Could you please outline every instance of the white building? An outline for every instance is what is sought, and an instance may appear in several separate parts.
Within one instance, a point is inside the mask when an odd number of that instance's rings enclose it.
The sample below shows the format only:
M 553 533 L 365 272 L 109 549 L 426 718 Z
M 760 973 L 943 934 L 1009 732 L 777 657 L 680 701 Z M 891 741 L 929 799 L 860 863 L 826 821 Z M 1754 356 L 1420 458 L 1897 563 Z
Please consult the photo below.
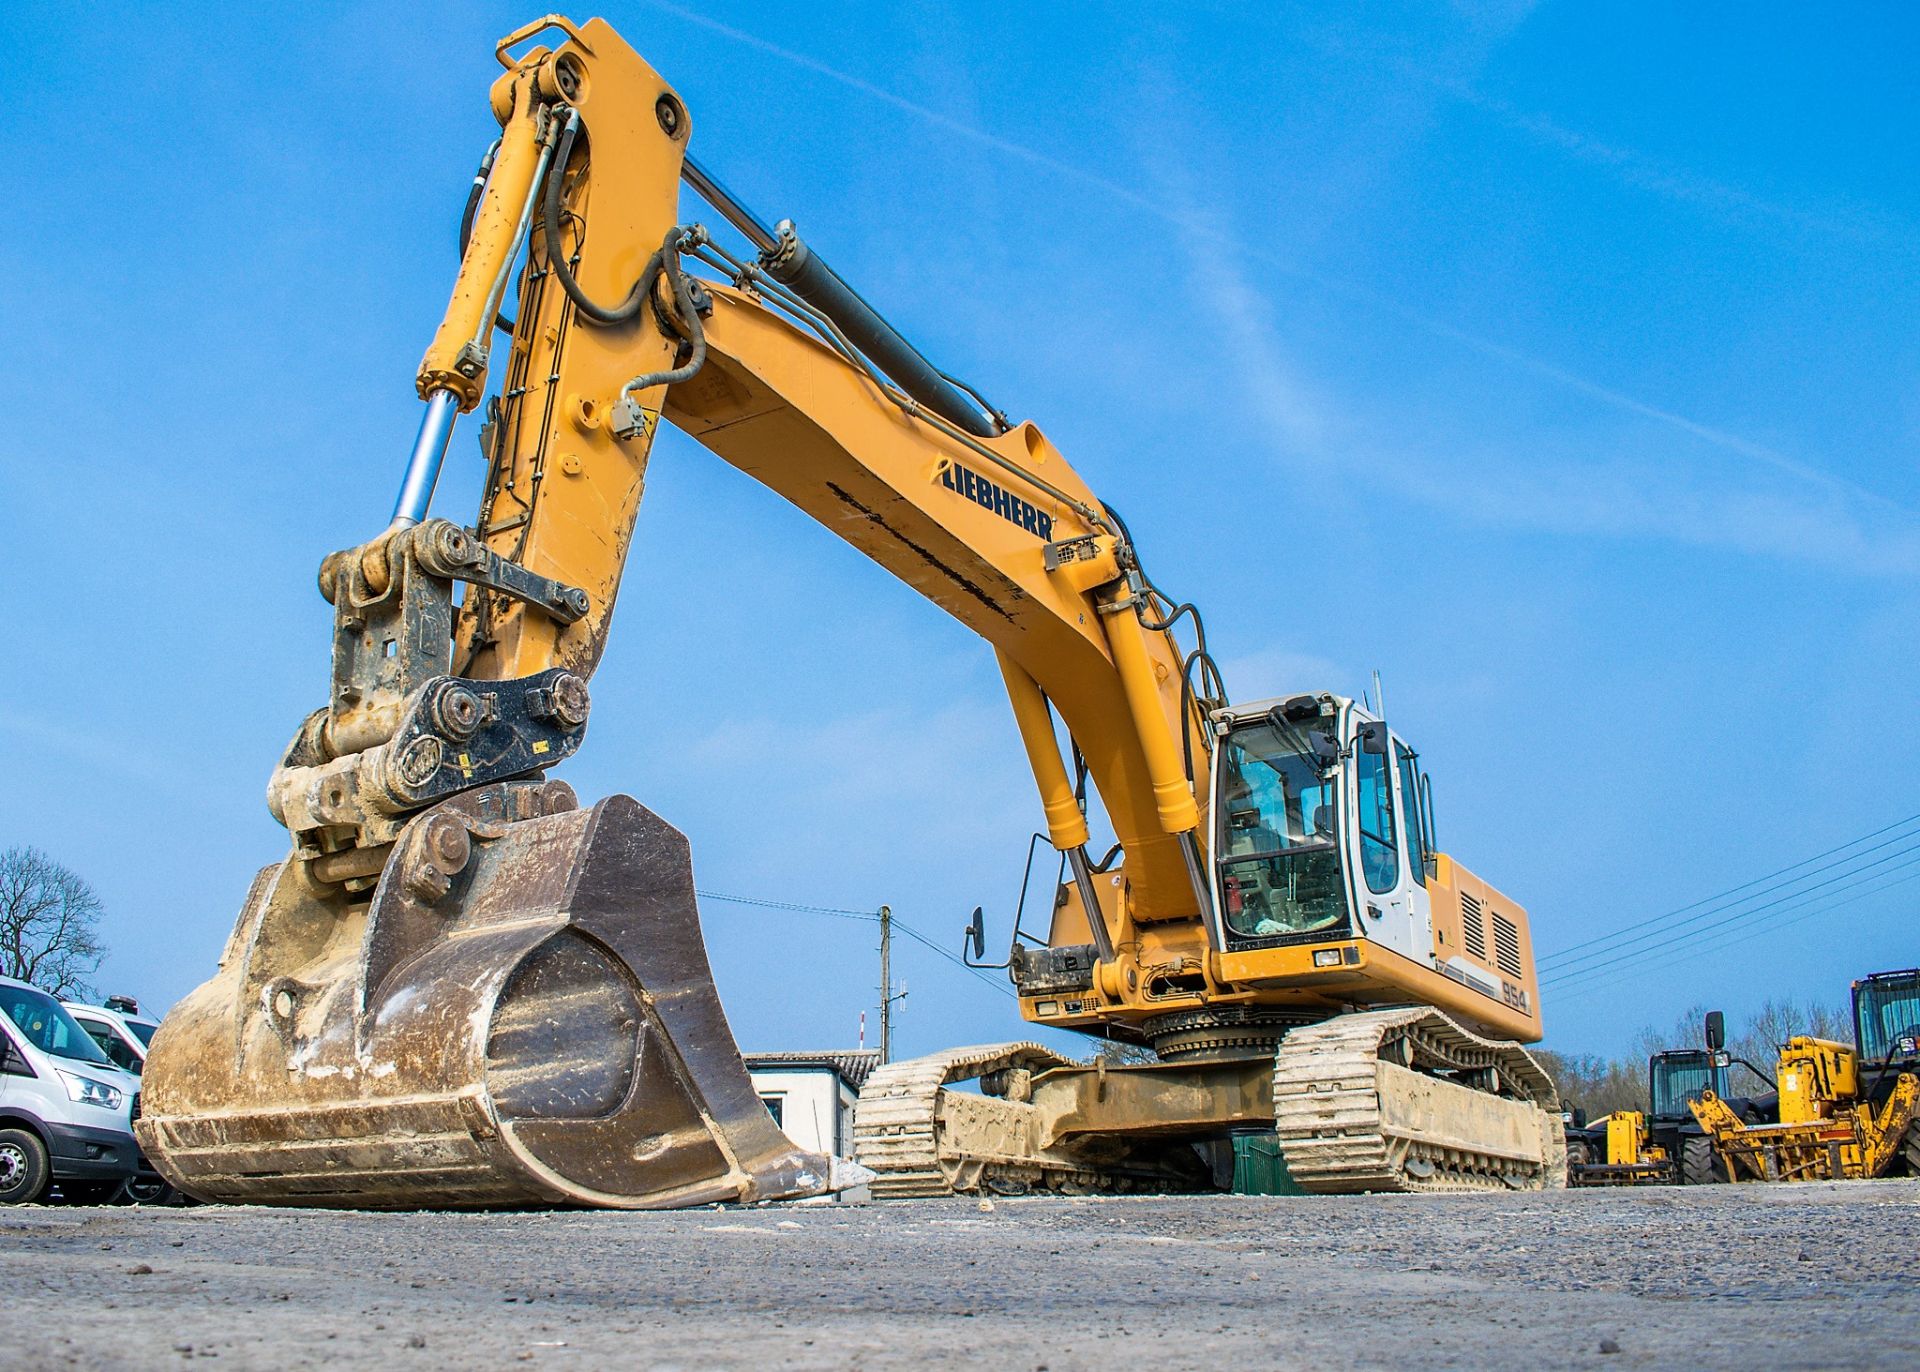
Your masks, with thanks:
M 786 1053 L 750 1053 L 743 1055 L 756 1090 L 775 1122 L 800 1148 L 848 1160 L 853 1156 L 853 1116 L 859 1090 L 880 1060 L 877 1049 Z M 862 1193 L 847 1193 L 846 1199 L 864 1199 Z

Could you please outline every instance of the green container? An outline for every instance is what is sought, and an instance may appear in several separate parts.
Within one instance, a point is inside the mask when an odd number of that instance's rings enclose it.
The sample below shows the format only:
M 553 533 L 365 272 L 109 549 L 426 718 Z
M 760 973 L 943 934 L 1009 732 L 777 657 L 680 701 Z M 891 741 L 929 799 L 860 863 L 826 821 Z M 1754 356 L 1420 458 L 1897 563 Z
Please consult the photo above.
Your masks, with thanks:
M 1300 1195 L 1307 1194 L 1290 1177 L 1277 1138 L 1270 1132 L 1238 1134 L 1232 1138 L 1234 1154 L 1233 1193 L 1256 1195 Z

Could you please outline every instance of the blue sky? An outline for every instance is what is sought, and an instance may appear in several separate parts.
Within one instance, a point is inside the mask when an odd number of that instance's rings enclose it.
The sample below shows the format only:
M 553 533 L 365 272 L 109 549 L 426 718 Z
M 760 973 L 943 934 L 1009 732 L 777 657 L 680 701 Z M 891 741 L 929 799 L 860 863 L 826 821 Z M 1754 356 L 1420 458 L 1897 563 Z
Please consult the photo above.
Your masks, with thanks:
M 1386 682 L 1390 716 L 1434 771 L 1441 845 L 1530 908 L 1545 953 L 1660 915 L 1920 812 L 1913 787 L 1919 525 L 1915 17 L 1901 8 L 1466 6 L 963 6 L 659 6 L 632 2 L 604 12 L 687 99 L 697 153 L 768 219 L 787 217 L 934 357 L 1043 429 L 1129 520 L 1162 585 L 1201 604 L 1236 697 Z M 378 531 L 418 415 L 411 377 L 447 296 L 465 182 L 488 139 L 492 41 L 533 13 L 509 5 L 230 7 L 214 25 L 185 7 L 95 6 L 84 26 L 32 2 L 0 15 L 14 69 L 0 155 L 16 200 L 0 231 L 10 288 L 0 322 L 5 621 L 15 650 L 0 688 L 0 843 L 33 842 L 91 878 L 109 904 L 101 986 L 165 1005 L 210 972 L 253 871 L 284 848 L 261 793 L 284 742 L 325 690 L 329 617 L 312 580 L 321 555 Z M 689 833 L 703 889 L 824 906 L 893 909 L 948 948 L 976 902 L 1002 941 L 1038 804 L 985 646 L 785 505 L 676 434 L 659 443 L 588 746 L 565 773 L 586 797 L 627 790 Z M 1912 883 L 1769 928 L 1735 921 L 1696 959 L 1686 944 L 1545 998 L 1551 1047 L 1608 1051 L 1703 999 L 1739 1015 L 1771 992 L 1839 999 L 1853 975 L 1920 962 Z M 728 1009 L 747 1048 L 843 1045 L 874 996 L 873 929 L 859 921 L 708 901 L 703 916 Z M 1009 1000 L 907 941 L 901 1050 L 1023 1036 Z M 480 466 L 463 425 L 436 512 L 466 517 Z

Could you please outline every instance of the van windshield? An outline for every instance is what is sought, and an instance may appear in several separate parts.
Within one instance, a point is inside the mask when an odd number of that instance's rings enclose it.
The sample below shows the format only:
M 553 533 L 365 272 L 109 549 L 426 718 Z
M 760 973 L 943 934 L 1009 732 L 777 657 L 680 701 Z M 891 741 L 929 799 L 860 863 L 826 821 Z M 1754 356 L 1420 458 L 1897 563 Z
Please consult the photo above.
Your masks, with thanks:
M 93 1040 L 54 998 L 30 987 L 0 984 L 0 1011 L 25 1038 L 41 1051 L 66 1059 L 111 1067 L 110 1061 Z

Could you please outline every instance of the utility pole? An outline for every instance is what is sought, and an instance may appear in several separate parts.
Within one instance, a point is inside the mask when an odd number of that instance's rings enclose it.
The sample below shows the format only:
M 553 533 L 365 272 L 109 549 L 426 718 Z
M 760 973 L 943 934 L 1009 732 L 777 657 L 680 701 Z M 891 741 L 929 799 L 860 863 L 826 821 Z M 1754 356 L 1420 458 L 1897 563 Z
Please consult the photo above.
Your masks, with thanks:
M 890 968 L 891 916 L 890 906 L 883 904 L 879 911 L 880 935 L 880 1044 L 880 1062 L 884 1065 L 891 1060 L 891 1017 Z
M 891 1062 L 892 1006 L 895 1001 L 904 999 L 907 993 L 904 989 L 896 996 L 891 992 L 890 961 L 891 937 L 891 911 L 889 906 L 881 905 L 878 914 L 880 929 L 880 1022 L 879 1043 L 880 1063 L 885 1064 Z

